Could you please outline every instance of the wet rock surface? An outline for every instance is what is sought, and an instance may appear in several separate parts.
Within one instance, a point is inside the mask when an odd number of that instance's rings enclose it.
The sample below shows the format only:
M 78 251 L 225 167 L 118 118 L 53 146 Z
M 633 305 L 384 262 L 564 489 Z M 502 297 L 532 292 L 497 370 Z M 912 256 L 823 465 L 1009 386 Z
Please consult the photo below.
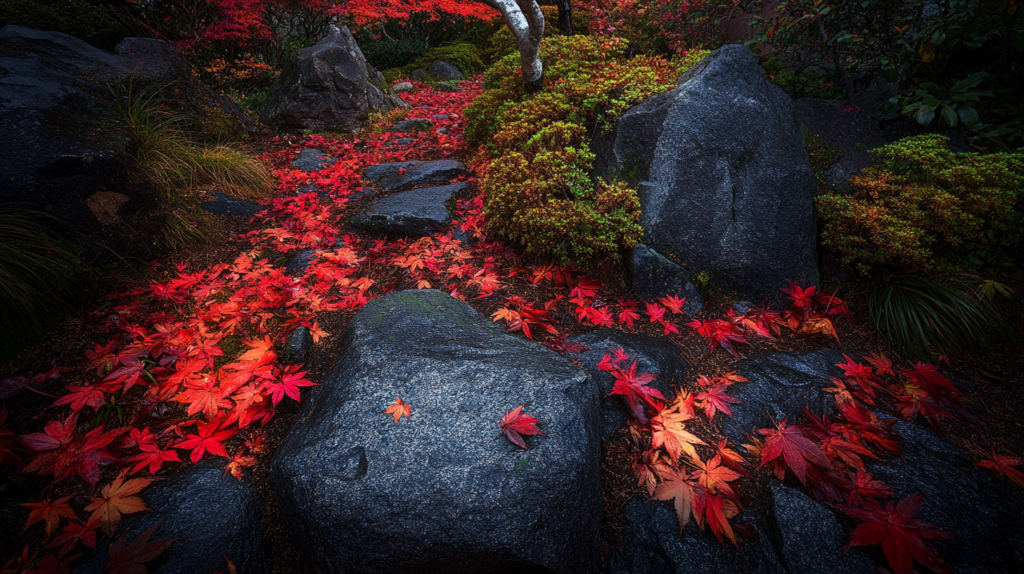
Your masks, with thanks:
M 152 483 L 140 495 L 152 512 L 143 512 L 125 516 L 116 536 L 126 535 L 131 540 L 155 525 L 161 525 L 151 539 L 178 538 L 169 549 L 146 565 L 147 570 L 154 574 L 189 574 L 226 571 L 225 556 L 233 562 L 239 573 L 270 574 L 272 563 L 268 548 L 264 544 L 264 503 L 248 478 L 240 480 L 224 473 L 224 459 L 207 454 L 206 459 L 194 466 L 171 475 L 165 480 Z M 103 566 L 110 560 L 107 548 L 100 546 L 100 551 L 94 553 L 75 570 L 75 574 L 98 574 L 109 571 Z
M 214 215 L 221 215 L 250 218 L 254 216 L 265 209 L 260 205 L 247 201 L 234 198 L 218 191 L 206 191 L 207 194 L 213 196 L 215 200 L 200 203 L 200 208 Z
M 834 366 L 844 360 L 840 351 L 829 349 L 810 352 L 773 353 L 761 359 L 748 359 L 737 362 L 731 368 L 751 382 L 738 382 L 730 387 L 729 393 L 741 401 L 732 405 L 733 416 L 724 419 L 722 428 L 729 440 L 737 444 L 745 442 L 745 434 L 771 426 L 773 420 L 800 415 L 804 406 L 817 415 L 827 412 L 830 416 L 835 413 L 835 404 L 831 394 L 822 389 L 831 386 L 830 376 L 841 376 L 843 372 Z
M 343 351 L 332 374 L 304 400 L 296 422 L 276 454 L 270 471 L 273 489 L 307 572 L 497 572 L 597 573 L 600 554 L 599 403 L 595 386 L 584 371 L 540 345 L 512 336 L 462 302 L 435 290 L 401 291 L 370 302 L 349 322 Z M 519 449 L 503 438 L 494 440 L 502 414 L 525 402 L 527 412 L 539 419 L 546 436 L 527 437 L 530 450 Z M 411 408 L 411 416 L 395 424 L 391 416 L 381 413 L 400 396 Z
M 653 302 L 662 297 L 673 296 L 687 299 L 683 309 L 689 314 L 697 314 L 703 308 L 703 298 L 698 288 L 690 282 L 689 274 L 681 266 L 642 244 L 636 244 L 633 249 L 631 268 L 634 294 L 642 301 Z
M 305 364 L 309 357 L 314 343 L 312 335 L 309 328 L 304 326 L 300 326 L 293 331 L 285 341 L 284 358 L 289 364 L 298 365 Z
M 630 109 L 618 121 L 613 142 L 600 148 L 597 175 L 620 177 L 639 185 L 645 244 L 665 255 L 677 257 L 687 270 L 708 272 L 721 285 L 751 299 L 775 298 L 788 279 L 803 286 L 817 284 L 816 223 L 813 208 L 817 185 L 794 118 L 792 99 L 769 82 L 749 50 L 742 46 L 730 45 L 718 48 L 680 78 L 679 87 L 653 97 Z
M 470 185 L 463 183 L 419 189 L 396 194 L 374 202 L 369 205 L 352 219 L 353 224 L 365 229 L 390 234 L 412 236 L 426 236 L 439 232 L 451 224 L 454 218 L 454 212 L 450 207 L 454 200 L 468 191 Z
M 568 338 L 567 342 L 581 345 L 588 350 L 575 353 L 567 353 L 566 356 L 578 362 L 583 369 L 588 372 L 598 386 L 601 398 L 601 436 L 606 439 L 628 423 L 628 408 L 622 396 L 608 396 L 615 382 L 614 376 L 596 367 L 606 354 L 610 355 L 620 347 L 630 356 L 627 365 L 637 360 L 637 372 L 651 372 L 659 374 L 648 386 L 657 390 L 668 399 L 672 398 L 672 385 L 681 383 L 689 365 L 679 354 L 673 343 L 667 339 L 623 332 L 618 330 L 606 329 Z
M 333 24 L 328 36 L 315 45 L 300 50 L 285 62 L 281 73 L 269 91 L 261 116 L 262 121 L 283 129 L 319 129 L 345 131 L 357 131 L 368 121 L 370 112 L 385 111 L 401 107 L 401 100 L 392 93 L 380 73 L 368 65 L 353 36 L 344 25 Z
M 291 168 L 307 172 L 312 172 L 319 171 L 337 162 L 338 158 L 314 148 L 306 148 L 300 152 L 296 160 L 291 163 Z
M 939 549 L 954 574 L 1007 574 L 1021 572 L 1022 564 L 1016 553 L 1024 552 L 1024 497 L 985 469 L 976 466 L 970 455 L 927 429 L 905 421 L 898 421 L 892 429 L 901 437 L 902 456 L 867 463 L 868 472 L 891 486 L 897 500 L 923 492 L 926 496 L 916 517 L 955 535 L 956 539 L 928 542 Z
M 417 161 L 386 163 L 367 167 L 363 175 L 364 181 L 371 181 L 385 191 L 401 191 L 431 184 L 447 182 L 467 172 L 466 166 L 460 162 L 453 160 L 438 160 L 423 162 Z
M 872 574 L 876 571 L 874 563 L 863 549 L 854 548 L 844 554 L 843 550 L 848 540 L 848 535 L 832 511 L 812 499 L 804 493 L 773 481 L 769 487 L 772 503 L 771 533 L 777 546 L 781 559 L 789 574 L 814 574 L 825 572 L 832 574 Z

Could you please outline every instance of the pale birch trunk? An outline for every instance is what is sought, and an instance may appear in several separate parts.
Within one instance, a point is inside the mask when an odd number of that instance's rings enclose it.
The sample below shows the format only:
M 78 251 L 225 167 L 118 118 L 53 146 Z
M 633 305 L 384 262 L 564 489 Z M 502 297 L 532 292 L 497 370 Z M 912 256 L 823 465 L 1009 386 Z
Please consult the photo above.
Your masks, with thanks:
M 537 91 L 541 89 L 543 84 L 543 66 L 539 58 L 539 49 L 545 26 L 545 22 L 539 6 L 535 0 L 479 0 L 500 12 L 506 24 L 516 38 L 520 54 L 525 87 L 529 91 Z

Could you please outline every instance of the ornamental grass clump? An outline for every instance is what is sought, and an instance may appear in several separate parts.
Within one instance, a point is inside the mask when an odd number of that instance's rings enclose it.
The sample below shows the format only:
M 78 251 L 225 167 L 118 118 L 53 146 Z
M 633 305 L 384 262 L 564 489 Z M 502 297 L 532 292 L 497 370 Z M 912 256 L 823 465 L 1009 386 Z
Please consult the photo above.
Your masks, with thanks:
M 503 57 L 484 75 L 485 92 L 466 110 L 468 142 L 483 146 L 490 159 L 481 182 L 486 198 L 486 219 L 489 230 L 524 248 L 527 253 L 542 259 L 592 266 L 604 260 L 616 260 L 641 237 L 639 202 L 634 188 L 619 182 L 595 181 L 589 177 L 595 158 L 589 144 L 598 130 L 610 130 L 616 120 L 631 107 L 653 95 L 674 87 L 677 78 L 705 55 L 699 52 L 678 60 L 646 56 L 626 58 L 627 43 L 621 39 L 575 36 L 545 38 L 540 53 L 545 66 L 545 89 L 536 93 L 525 92 L 517 53 Z

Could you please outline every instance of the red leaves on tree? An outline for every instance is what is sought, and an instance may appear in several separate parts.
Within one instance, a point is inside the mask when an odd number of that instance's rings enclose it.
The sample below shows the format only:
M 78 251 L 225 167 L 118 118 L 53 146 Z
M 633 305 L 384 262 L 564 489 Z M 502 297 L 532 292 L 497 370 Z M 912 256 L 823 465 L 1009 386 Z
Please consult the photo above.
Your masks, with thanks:
M 498 436 L 499 437 L 503 435 L 512 443 L 524 449 L 529 449 L 521 435 L 547 435 L 536 426 L 539 420 L 527 414 L 522 412 L 525 405 L 520 405 L 513 410 L 506 413 L 502 418 L 499 424 L 502 429 Z
M 890 500 L 884 507 L 869 499 L 863 509 L 843 508 L 845 513 L 862 522 L 853 531 L 847 547 L 876 545 L 880 544 L 887 559 L 895 574 L 910 574 L 914 560 L 933 571 L 943 573 L 949 572 L 948 566 L 939 556 L 937 551 L 927 545 L 925 540 L 940 540 L 954 538 L 952 534 L 940 530 L 928 523 L 914 518 L 921 505 L 925 495 L 919 494 L 901 500 L 895 504 Z

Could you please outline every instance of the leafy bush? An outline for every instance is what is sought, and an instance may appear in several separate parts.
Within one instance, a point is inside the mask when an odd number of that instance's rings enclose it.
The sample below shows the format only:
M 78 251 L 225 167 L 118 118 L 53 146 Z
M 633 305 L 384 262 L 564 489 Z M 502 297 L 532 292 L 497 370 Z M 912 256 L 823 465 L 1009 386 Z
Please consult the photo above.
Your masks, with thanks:
M 403 67 L 424 54 L 428 50 L 421 41 L 415 38 L 407 38 L 396 40 L 385 38 L 378 38 L 368 41 L 360 42 L 361 49 L 370 64 L 379 69 L 386 69 Z
M 954 153 L 949 151 L 944 136 L 929 135 L 908 138 L 871 152 L 876 164 L 852 180 L 852 191 L 846 195 L 825 192 L 818 199 L 818 211 L 822 221 L 822 245 L 837 252 L 844 262 L 866 273 L 878 266 L 898 267 L 903 271 L 956 270 L 978 270 L 986 267 L 1008 265 L 1020 235 L 1019 193 L 1024 181 L 1024 157 L 1020 154 L 996 154 Z
M 908 359 L 933 360 L 939 355 L 952 356 L 965 352 L 979 352 L 1008 336 L 1012 336 L 1012 331 L 991 304 L 977 293 L 973 286 L 962 280 L 945 283 L 921 277 L 908 276 L 890 279 L 873 289 L 868 296 L 869 312 L 876 327 L 889 341 L 897 352 Z
M 830 77 L 817 70 L 807 69 L 784 69 L 778 55 L 774 54 L 761 59 L 761 66 L 769 76 L 770 81 L 781 89 L 792 98 L 813 97 L 828 99 L 836 99 L 844 97 L 841 86 L 833 82 Z
M 404 67 L 410 71 L 419 68 L 425 68 L 431 65 L 434 61 L 441 60 L 453 65 L 467 76 L 473 75 L 482 72 L 486 67 L 481 57 L 481 53 L 477 47 L 469 43 L 463 42 L 458 42 L 449 45 L 432 48 Z
M 606 258 L 616 259 L 641 236 L 639 204 L 635 190 L 621 183 L 595 182 L 588 177 L 595 156 L 589 151 L 590 138 L 596 129 L 606 129 L 632 105 L 673 86 L 676 78 L 701 58 L 702 54 L 671 62 L 663 58 L 645 56 L 626 59 L 627 43 L 619 39 L 576 36 L 545 38 L 540 54 L 545 66 L 545 89 L 538 93 L 524 93 L 518 53 L 506 55 L 484 75 L 485 92 L 466 109 L 467 139 L 474 144 L 487 143 L 493 159 L 481 182 L 486 195 L 486 223 L 491 230 L 522 246 L 531 255 L 581 264 L 594 263 Z

